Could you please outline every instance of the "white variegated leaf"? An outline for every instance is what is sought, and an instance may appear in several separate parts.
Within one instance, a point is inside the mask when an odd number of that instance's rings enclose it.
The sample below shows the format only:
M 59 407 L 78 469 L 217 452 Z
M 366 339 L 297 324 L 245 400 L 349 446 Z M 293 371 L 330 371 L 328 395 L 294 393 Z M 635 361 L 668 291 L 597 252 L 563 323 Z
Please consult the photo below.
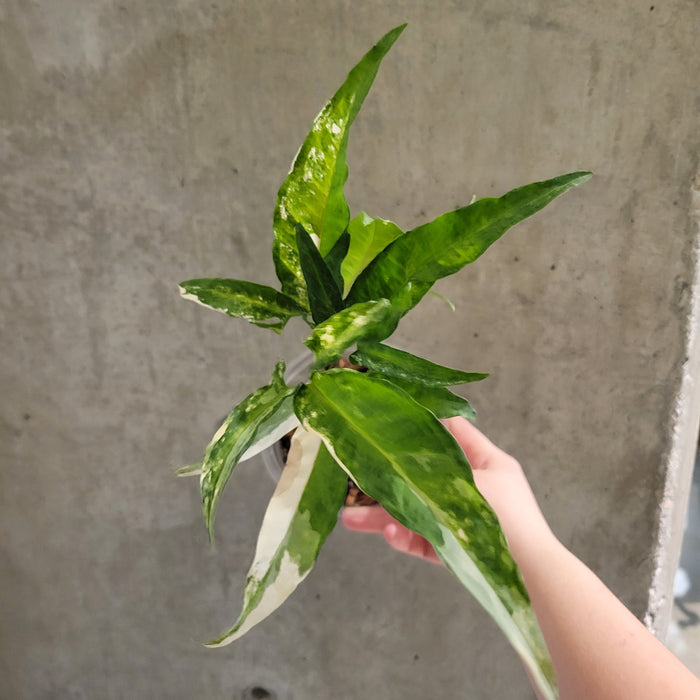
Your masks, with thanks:
M 273 415 L 266 421 L 257 428 L 255 441 L 241 457 L 240 462 L 245 461 L 255 456 L 276 443 L 283 437 L 300 425 L 300 422 L 294 413 L 293 406 L 293 397 L 290 396 L 284 401 Z
M 209 642 L 207 646 L 223 646 L 237 639 L 279 607 L 309 573 L 325 540 L 337 522 L 337 514 L 344 501 L 347 488 L 347 478 L 325 448 L 317 434 L 298 428 L 294 434 L 286 464 L 277 487 L 268 506 L 259 535 L 253 563 L 248 574 L 242 611 L 236 623 L 220 637 Z

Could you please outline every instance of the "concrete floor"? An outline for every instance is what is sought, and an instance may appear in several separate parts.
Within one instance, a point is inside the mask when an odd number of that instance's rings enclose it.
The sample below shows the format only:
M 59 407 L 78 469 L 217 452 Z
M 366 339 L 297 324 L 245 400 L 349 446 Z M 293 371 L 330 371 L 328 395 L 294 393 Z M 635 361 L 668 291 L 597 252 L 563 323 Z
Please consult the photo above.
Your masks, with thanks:
M 685 532 L 679 570 L 676 580 L 675 601 L 672 618 L 667 638 L 667 646 L 695 673 L 700 676 L 700 450 L 696 457 Z

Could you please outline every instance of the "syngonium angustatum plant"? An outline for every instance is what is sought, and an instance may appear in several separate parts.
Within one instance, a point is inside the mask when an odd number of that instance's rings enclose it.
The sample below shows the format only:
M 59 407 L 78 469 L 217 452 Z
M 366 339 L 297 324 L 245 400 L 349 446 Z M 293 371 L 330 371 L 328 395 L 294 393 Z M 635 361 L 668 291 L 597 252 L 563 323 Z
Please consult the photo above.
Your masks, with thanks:
M 235 406 L 208 446 L 202 461 L 182 473 L 200 473 L 204 518 L 212 537 L 215 511 L 224 488 L 236 466 L 294 430 L 287 461 L 263 521 L 238 620 L 210 646 L 231 643 L 276 609 L 309 573 L 344 504 L 349 477 L 402 524 L 426 538 L 446 566 L 483 605 L 511 642 L 545 697 L 556 697 L 550 661 L 526 592 L 494 512 L 475 487 L 469 463 L 440 419 L 457 415 L 474 418 L 470 403 L 447 387 L 480 380 L 487 375 L 443 367 L 383 343 L 436 282 L 474 261 L 510 227 L 541 209 L 560 194 L 588 179 L 590 173 L 576 172 L 519 187 L 497 198 L 483 198 L 405 232 L 393 222 L 361 213 L 352 218 L 342 190 L 348 174 L 346 158 L 349 131 L 382 61 L 406 25 L 391 30 L 363 57 L 317 117 L 278 193 L 273 222 L 273 258 L 280 289 L 235 279 L 195 279 L 181 283 L 183 297 L 279 333 L 293 316 L 302 318 L 312 329 L 304 342 L 313 354 L 306 382 L 290 386 L 285 381 L 285 363 L 278 362 L 269 384 L 255 391 Z M 349 355 L 351 364 L 339 361 Z

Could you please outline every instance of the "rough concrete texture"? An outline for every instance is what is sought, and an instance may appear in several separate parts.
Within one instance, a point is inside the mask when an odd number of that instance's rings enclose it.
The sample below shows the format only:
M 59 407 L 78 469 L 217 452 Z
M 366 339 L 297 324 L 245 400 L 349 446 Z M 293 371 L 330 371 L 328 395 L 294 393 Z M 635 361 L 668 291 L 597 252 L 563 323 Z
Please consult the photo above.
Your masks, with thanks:
M 675 404 L 685 363 L 696 232 L 691 205 L 699 154 L 700 64 L 696 38 L 700 12 L 696 0 L 577 2 L 389 2 L 138 0 L 7 0 L 0 4 L 0 312 L 2 319 L 0 446 L 0 697 L 9 700 L 48 698 L 244 698 L 258 685 L 277 699 L 462 697 L 511 699 L 532 697 L 524 673 L 490 621 L 445 571 L 393 554 L 379 539 L 335 532 L 307 582 L 277 614 L 232 647 L 208 651 L 199 644 L 235 618 L 260 519 L 273 486 L 258 459 L 240 470 L 221 504 L 216 551 L 208 548 L 195 483 L 173 478 L 173 468 L 194 460 L 234 401 L 266 381 L 276 358 L 297 356 L 302 325 L 279 337 L 178 299 L 177 282 L 197 276 L 232 276 L 272 283 L 271 216 L 276 191 L 311 121 L 355 61 L 387 29 L 406 20 L 410 26 L 387 58 L 350 138 L 350 205 L 411 227 L 457 205 L 570 170 L 592 168 L 597 177 L 508 234 L 476 264 L 437 287 L 458 305 L 455 315 L 436 297 L 427 298 L 397 333 L 394 343 L 448 364 L 493 375 L 468 393 L 480 412 L 479 426 L 522 460 L 554 530 L 640 617 L 645 613 Z

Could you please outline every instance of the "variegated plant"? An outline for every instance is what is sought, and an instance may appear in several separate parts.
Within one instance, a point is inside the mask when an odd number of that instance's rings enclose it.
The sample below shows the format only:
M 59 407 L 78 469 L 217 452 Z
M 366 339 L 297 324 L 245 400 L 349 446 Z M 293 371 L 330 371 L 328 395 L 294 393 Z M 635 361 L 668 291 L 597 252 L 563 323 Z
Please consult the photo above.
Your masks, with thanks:
M 236 466 L 294 430 L 287 462 L 264 518 L 238 621 L 210 645 L 219 646 L 235 640 L 278 607 L 310 571 L 345 502 L 348 476 L 401 523 L 427 538 L 449 570 L 468 588 L 495 620 L 523 660 L 544 697 L 556 697 L 549 658 L 526 593 L 496 516 L 475 487 L 469 463 L 439 419 L 456 415 L 474 417 L 469 403 L 446 387 L 483 379 L 486 375 L 445 368 L 382 343 L 438 279 L 454 273 L 477 258 L 511 226 L 538 211 L 563 192 L 589 178 L 589 173 L 577 172 L 517 188 L 500 197 L 481 199 L 404 233 L 395 223 L 362 213 L 351 219 L 342 188 L 347 177 L 346 153 L 349 131 L 383 58 L 405 27 L 400 26 L 386 34 L 359 62 L 316 119 L 278 193 L 273 225 L 273 258 L 282 290 L 246 281 L 226 279 L 197 279 L 181 283 L 183 297 L 279 333 L 292 317 L 301 317 L 312 329 L 304 344 L 314 353 L 307 381 L 291 387 L 284 382 L 285 363 L 277 363 L 271 382 L 237 404 L 211 441 L 201 463 L 182 473 L 200 473 L 204 515 L 211 537 L 217 503 Z M 357 372 L 338 360 L 354 348 L 350 360 L 367 371 Z

